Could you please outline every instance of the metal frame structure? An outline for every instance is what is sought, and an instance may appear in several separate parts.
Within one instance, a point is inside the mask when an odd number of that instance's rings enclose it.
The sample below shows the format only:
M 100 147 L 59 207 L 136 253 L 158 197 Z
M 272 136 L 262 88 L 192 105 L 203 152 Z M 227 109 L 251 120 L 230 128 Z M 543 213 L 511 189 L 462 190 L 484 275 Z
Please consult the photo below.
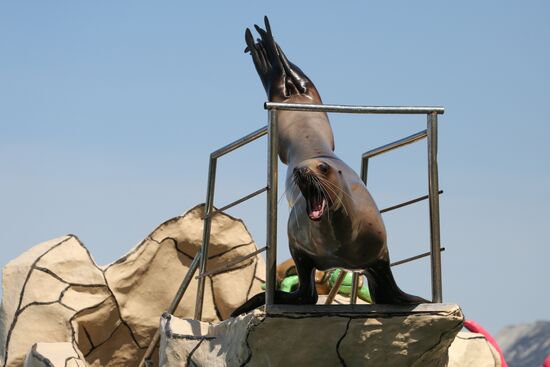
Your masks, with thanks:
M 428 195 L 413 199 L 381 210 L 381 213 L 397 209 L 427 199 L 429 200 L 430 216 L 430 252 L 411 257 L 391 264 L 393 266 L 418 259 L 427 256 L 431 256 L 432 301 L 438 303 L 442 303 L 441 260 L 440 252 L 444 250 L 440 243 L 439 193 L 437 156 L 437 116 L 444 113 L 444 107 L 398 107 L 298 104 L 266 102 L 264 107 L 268 112 L 268 125 L 261 128 L 215 151 L 210 155 L 207 192 L 204 213 L 204 223 L 202 245 L 189 267 L 188 272 L 182 282 L 167 312 L 173 314 L 178 306 L 197 269 L 199 269 L 197 295 L 194 319 L 201 320 L 202 314 L 205 278 L 224 271 L 241 262 L 266 250 L 266 313 L 296 312 L 296 306 L 277 305 L 273 302 L 276 284 L 277 237 L 278 154 L 278 114 L 279 110 L 365 114 L 427 114 L 427 129 L 407 137 L 366 152 L 362 155 L 361 176 L 366 185 L 369 159 L 379 155 L 426 138 L 428 147 Z M 217 269 L 206 270 L 211 226 L 213 216 L 260 194 L 267 191 L 267 215 L 266 246 L 252 253 L 230 262 Z M 260 189 L 218 209 L 214 209 L 214 200 L 217 160 L 223 156 L 267 134 L 268 138 L 267 161 L 267 186 Z M 158 329 L 144 356 L 140 366 L 148 366 L 152 354 L 160 336 Z M 331 303 L 346 273 L 342 271 L 325 302 Z M 351 300 L 351 304 L 355 304 L 360 273 L 354 273 Z M 309 307 L 308 312 L 320 311 L 323 306 Z M 354 309 L 359 306 L 348 306 Z
M 270 312 L 273 304 L 276 278 L 276 227 L 277 209 L 276 205 L 277 195 L 276 187 L 277 183 L 277 111 L 282 110 L 366 114 L 420 114 L 427 115 L 427 129 L 418 133 L 367 152 L 362 155 L 361 176 L 366 185 L 368 168 L 368 160 L 373 157 L 426 138 L 428 142 L 428 195 L 430 211 L 430 245 L 432 292 L 432 302 L 442 303 L 440 223 L 439 216 L 439 193 L 437 155 L 437 116 L 444 113 L 444 107 L 392 107 L 370 106 L 327 105 L 276 103 L 268 102 L 264 105 L 268 112 L 268 148 L 268 188 L 275 188 L 268 191 L 268 214 L 266 272 L 266 312 Z M 355 303 L 359 278 L 359 274 L 354 272 L 351 303 Z M 422 197 L 411 201 L 407 203 L 421 201 Z M 403 203 L 395 207 L 401 207 L 409 204 Z

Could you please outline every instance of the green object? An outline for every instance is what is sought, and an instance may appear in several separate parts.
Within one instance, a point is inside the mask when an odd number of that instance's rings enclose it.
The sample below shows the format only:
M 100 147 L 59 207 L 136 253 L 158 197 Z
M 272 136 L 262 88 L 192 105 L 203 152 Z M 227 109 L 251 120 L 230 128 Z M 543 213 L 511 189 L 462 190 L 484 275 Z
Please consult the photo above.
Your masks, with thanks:
M 287 292 L 291 292 L 296 288 L 298 287 L 299 283 L 299 279 L 297 275 L 291 275 L 286 277 L 285 277 L 280 284 L 279 284 L 277 289 L 283 291 Z M 261 287 L 264 291 L 266 288 L 265 283 L 261 283 Z
M 292 292 L 292 290 L 298 287 L 299 283 L 299 279 L 297 275 L 292 275 L 284 278 L 280 286 L 280 290 L 286 292 Z
M 290 275 L 283 279 L 279 286 L 279 290 L 286 292 L 291 292 L 298 287 L 299 283 L 299 279 L 297 275 Z M 338 292 L 343 295 L 349 297 L 351 296 L 351 291 L 353 280 L 353 276 L 351 272 L 348 272 L 344 278 L 344 280 Z M 358 291 L 358 297 L 363 300 L 367 302 L 372 303 L 372 301 L 368 287 L 364 284 Z M 333 287 L 342 269 L 335 269 L 331 274 L 329 278 L 329 285 Z M 265 283 L 261 284 L 261 288 L 265 290 Z
M 351 296 L 351 292 L 353 281 L 353 275 L 350 271 L 346 275 L 338 292 L 348 297 Z M 363 285 L 358 291 L 358 297 L 363 300 L 367 302 L 372 303 L 372 299 L 371 299 L 369 290 L 367 286 Z M 335 269 L 332 273 L 329 279 L 329 283 L 331 287 L 333 287 L 339 275 L 342 270 L 340 269 Z

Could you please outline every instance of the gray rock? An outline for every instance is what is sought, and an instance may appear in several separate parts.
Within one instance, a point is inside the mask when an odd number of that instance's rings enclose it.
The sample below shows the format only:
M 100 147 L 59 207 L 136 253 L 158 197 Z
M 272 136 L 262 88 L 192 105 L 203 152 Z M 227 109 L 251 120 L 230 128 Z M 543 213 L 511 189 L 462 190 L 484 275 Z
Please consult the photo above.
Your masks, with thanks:
M 510 367 L 541 367 L 545 359 L 550 353 L 550 321 L 537 321 L 533 323 L 516 325 L 507 327 L 500 331 L 496 338 L 505 356 L 506 360 Z
M 482 334 L 467 332 L 459 332 L 448 351 L 449 357 L 449 362 L 447 367 L 467 367 L 471 366 L 480 367 L 502 367 L 500 356 L 498 353 Z
M 418 305 L 414 309 L 386 305 L 338 306 L 315 306 L 315 312 L 308 312 L 312 307 L 295 305 L 291 313 L 269 315 L 258 310 L 240 317 L 213 324 L 178 318 L 165 314 L 161 320 L 160 364 L 165 367 L 180 366 L 239 366 L 246 362 L 246 366 L 362 366 L 366 365 L 381 366 L 447 366 L 447 350 L 462 327 L 463 315 L 458 305 L 434 304 Z

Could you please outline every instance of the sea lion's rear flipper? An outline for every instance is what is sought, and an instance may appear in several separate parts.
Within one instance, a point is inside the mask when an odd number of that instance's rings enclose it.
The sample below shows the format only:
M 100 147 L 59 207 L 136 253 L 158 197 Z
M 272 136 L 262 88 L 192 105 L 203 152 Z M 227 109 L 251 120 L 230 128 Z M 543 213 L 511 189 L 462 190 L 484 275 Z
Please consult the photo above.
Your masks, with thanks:
M 315 280 L 314 275 L 315 269 L 311 261 L 308 257 L 304 256 L 293 250 L 292 256 L 296 264 L 299 280 L 299 288 L 293 292 L 286 292 L 278 290 L 275 291 L 275 304 L 316 304 L 318 297 L 315 285 Z M 236 317 L 241 314 L 249 312 L 265 304 L 265 291 L 254 296 L 231 313 L 231 317 Z
M 420 297 L 408 294 L 402 291 L 397 285 L 391 271 L 390 265 L 388 260 L 379 260 L 365 270 L 365 274 L 367 278 L 370 294 L 374 303 L 379 304 L 411 305 L 425 303 L 429 303 L 431 302 Z
M 251 311 L 265 304 L 265 292 L 262 292 L 252 297 L 242 305 L 232 312 L 230 316 L 232 317 L 236 317 L 240 315 Z
M 321 100 L 315 87 L 309 78 L 295 65 L 290 62 L 280 47 L 274 40 L 268 18 L 265 16 L 265 30 L 255 24 L 255 29 L 259 33 L 261 38 L 255 42 L 250 29 L 247 28 L 245 32 L 245 39 L 247 46 L 244 52 L 250 52 L 255 66 L 270 101 L 282 101 L 292 96 L 299 95 L 303 95 L 309 97 L 312 103 L 321 103 Z
M 290 304 L 294 305 L 309 304 L 315 304 L 317 301 L 317 293 L 313 294 L 310 292 L 305 292 L 299 288 L 293 292 L 278 291 L 280 290 L 275 291 L 275 304 Z M 265 304 L 265 292 L 263 292 L 255 295 L 231 313 L 231 317 L 236 317 L 240 315 L 251 311 Z

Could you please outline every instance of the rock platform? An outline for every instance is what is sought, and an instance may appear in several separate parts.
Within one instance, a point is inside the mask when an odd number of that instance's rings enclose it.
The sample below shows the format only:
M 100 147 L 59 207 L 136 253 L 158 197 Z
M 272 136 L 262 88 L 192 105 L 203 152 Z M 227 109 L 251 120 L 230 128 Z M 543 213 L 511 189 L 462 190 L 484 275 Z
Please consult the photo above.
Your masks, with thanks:
M 462 328 L 463 316 L 459 306 L 450 304 L 424 304 L 413 307 L 378 305 L 347 305 L 283 306 L 273 307 L 269 313 L 258 311 L 216 324 L 181 319 L 165 313 L 161 320 L 160 366 L 176 366 L 296 366 L 446 366 L 448 362 L 448 349 L 457 334 Z

